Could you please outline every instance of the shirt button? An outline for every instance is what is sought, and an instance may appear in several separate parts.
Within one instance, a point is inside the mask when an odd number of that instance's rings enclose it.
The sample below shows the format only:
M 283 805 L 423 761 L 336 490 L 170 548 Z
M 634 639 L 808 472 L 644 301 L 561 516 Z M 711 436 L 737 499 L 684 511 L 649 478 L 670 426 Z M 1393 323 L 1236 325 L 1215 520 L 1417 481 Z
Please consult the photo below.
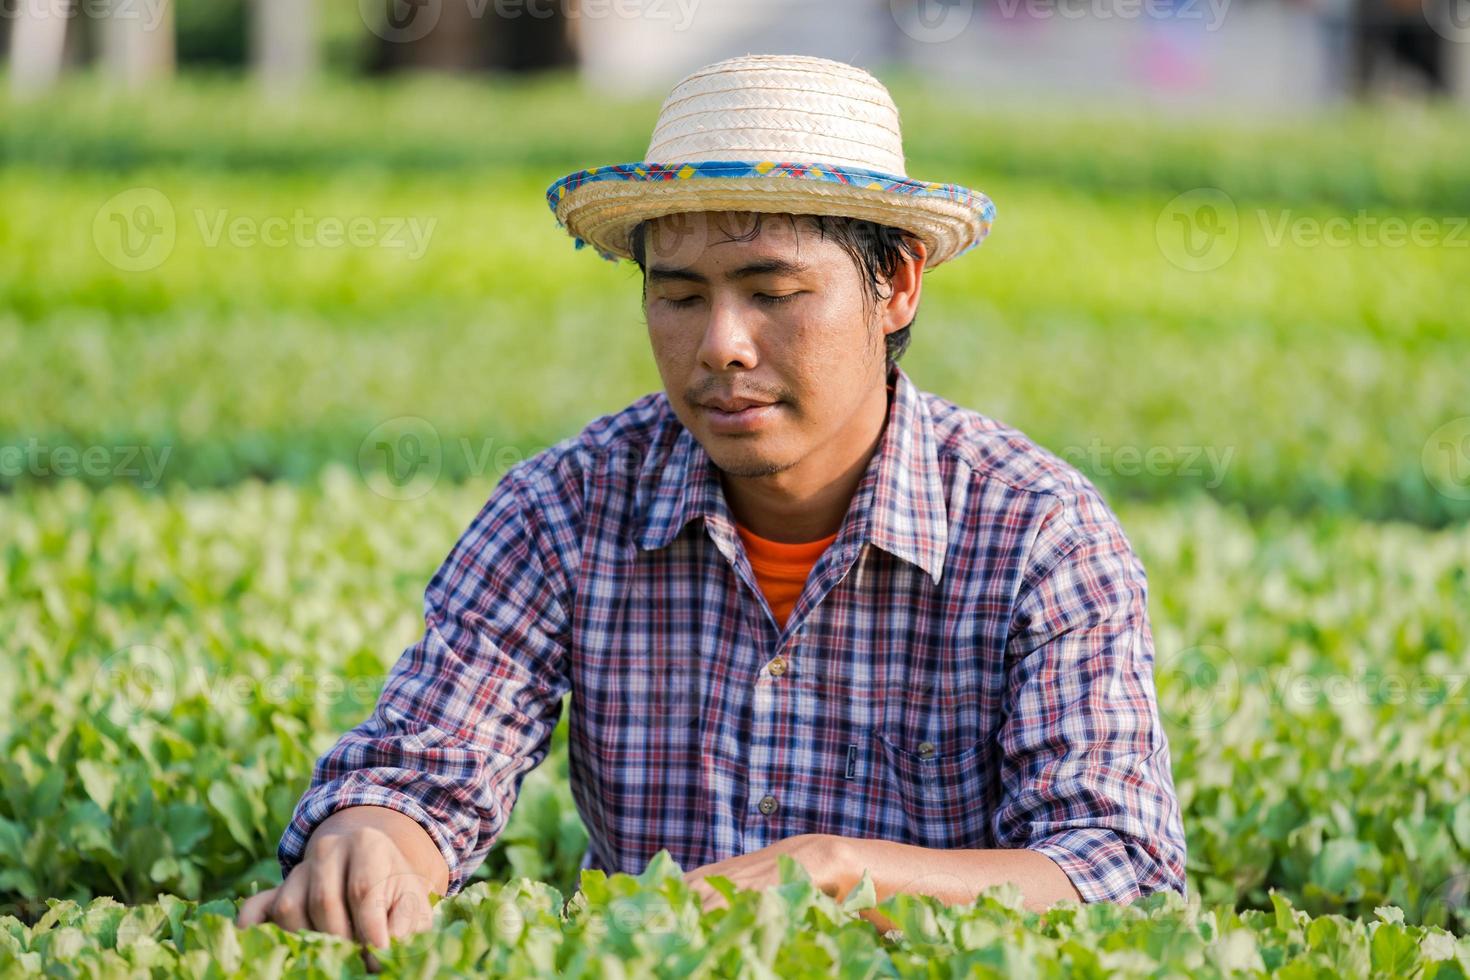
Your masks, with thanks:
M 768 665 L 768 670 L 771 676 L 778 677 L 784 675 L 787 667 L 787 663 L 783 657 L 777 655 Z
M 777 807 L 777 802 L 773 795 L 766 795 L 758 802 L 758 808 L 762 814 L 769 815 L 775 811 Z
M 927 759 L 932 757 L 936 750 L 935 745 L 931 742 L 926 741 L 921 743 L 918 747 L 918 753 L 921 758 Z

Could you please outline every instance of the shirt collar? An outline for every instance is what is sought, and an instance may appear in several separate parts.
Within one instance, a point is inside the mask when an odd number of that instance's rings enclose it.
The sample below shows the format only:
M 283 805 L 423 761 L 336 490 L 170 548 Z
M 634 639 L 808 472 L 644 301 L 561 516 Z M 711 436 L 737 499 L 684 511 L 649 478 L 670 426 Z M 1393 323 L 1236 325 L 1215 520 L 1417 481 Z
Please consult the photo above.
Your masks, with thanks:
M 895 387 L 887 421 L 877 448 L 855 492 L 833 548 L 856 551 L 864 540 L 920 568 L 938 585 L 948 544 L 946 507 L 931 417 L 921 393 L 898 365 L 893 364 L 887 378 Z M 667 547 L 690 520 L 701 516 L 727 556 L 735 535 L 734 521 L 723 493 L 718 471 L 703 447 L 670 410 L 665 427 L 644 459 L 639 471 L 635 505 L 638 523 L 637 544 L 645 550 Z

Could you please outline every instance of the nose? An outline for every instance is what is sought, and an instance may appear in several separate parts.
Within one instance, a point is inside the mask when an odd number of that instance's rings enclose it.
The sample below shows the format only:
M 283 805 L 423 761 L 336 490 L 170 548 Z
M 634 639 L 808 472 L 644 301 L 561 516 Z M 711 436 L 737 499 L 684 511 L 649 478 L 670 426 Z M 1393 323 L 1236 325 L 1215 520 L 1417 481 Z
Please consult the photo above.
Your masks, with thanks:
M 711 300 L 709 313 L 699 350 L 702 366 L 713 372 L 721 372 L 733 367 L 748 369 L 755 368 L 758 358 L 753 336 L 746 315 L 733 300 L 715 297 Z

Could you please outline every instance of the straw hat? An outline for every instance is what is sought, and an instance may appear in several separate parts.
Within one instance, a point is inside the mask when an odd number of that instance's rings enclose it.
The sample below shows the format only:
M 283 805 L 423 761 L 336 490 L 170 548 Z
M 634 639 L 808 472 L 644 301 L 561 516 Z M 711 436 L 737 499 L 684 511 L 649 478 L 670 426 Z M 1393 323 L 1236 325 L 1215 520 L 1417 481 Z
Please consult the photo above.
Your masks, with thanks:
M 977 247 L 989 232 L 996 208 L 986 195 L 959 185 L 910 178 L 906 175 L 898 110 L 885 86 L 867 71 L 849 64 L 816 57 L 751 55 L 720 61 L 693 72 L 678 83 L 663 104 L 644 160 L 576 171 L 554 182 L 547 191 L 548 204 L 579 249 L 590 243 L 605 260 L 632 259 L 628 233 L 640 221 L 674 213 L 723 210 L 849 216 L 911 231 L 926 243 L 926 270 Z

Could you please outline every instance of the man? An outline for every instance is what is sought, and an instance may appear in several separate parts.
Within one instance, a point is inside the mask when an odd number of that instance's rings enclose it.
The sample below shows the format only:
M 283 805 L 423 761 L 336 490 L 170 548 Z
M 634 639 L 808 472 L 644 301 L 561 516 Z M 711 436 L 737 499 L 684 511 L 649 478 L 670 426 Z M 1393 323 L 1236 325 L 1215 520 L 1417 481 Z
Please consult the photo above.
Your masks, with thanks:
M 716 63 L 682 81 L 665 104 L 646 161 L 565 176 L 547 192 L 559 222 L 605 257 L 634 259 L 643 272 L 647 328 L 663 387 L 509 471 L 426 589 L 426 634 L 397 662 L 373 715 L 324 755 L 280 845 L 284 885 L 249 900 L 239 920 L 351 934 L 375 945 L 424 925 L 426 894 L 458 891 L 506 824 L 523 775 L 541 761 L 569 691 L 571 790 L 591 836 L 586 866 L 635 873 L 666 847 L 712 907 L 721 900 L 704 878 L 718 873 L 749 889 L 776 882 L 778 855 L 789 854 L 838 897 L 869 870 L 880 898 L 905 890 L 963 903 L 989 884 L 1014 881 L 1035 909 L 1066 899 L 1126 901 L 1158 889 L 1184 890 L 1184 838 L 1154 697 L 1145 574 L 1108 507 L 1082 475 L 1011 428 L 917 389 L 898 365 L 920 300 L 922 272 L 981 243 L 995 211 L 984 194 L 905 177 L 896 109 L 883 86 L 863 70 L 825 59 L 755 56 Z

